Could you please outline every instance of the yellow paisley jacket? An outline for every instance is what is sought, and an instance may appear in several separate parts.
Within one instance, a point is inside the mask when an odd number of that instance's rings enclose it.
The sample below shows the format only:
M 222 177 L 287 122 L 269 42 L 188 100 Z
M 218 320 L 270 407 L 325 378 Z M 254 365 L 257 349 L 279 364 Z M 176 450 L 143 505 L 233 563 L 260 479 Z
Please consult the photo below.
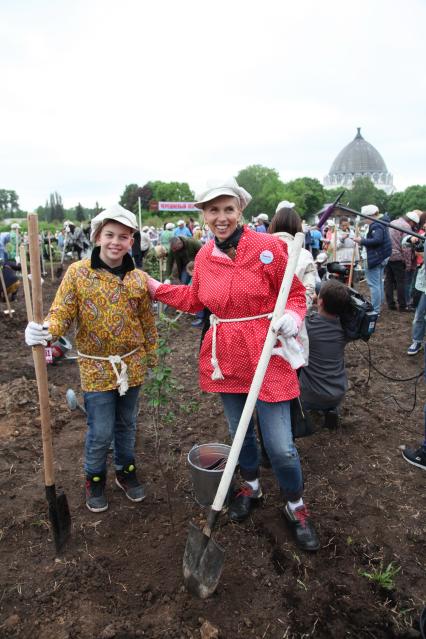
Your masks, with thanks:
M 129 383 L 129 387 L 140 385 L 143 381 L 147 368 L 156 365 L 157 333 L 147 286 L 146 276 L 138 269 L 127 272 L 123 280 L 105 270 L 91 268 L 89 258 L 70 264 L 59 287 L 47 317 L 50 331 L 54 339 L 67 333 L 74 320 L 77 326 L 76 345 L 79 352 L 88 355 L 104 357 L 111 355 L 118 355 L 122 356 L 139 347 L 138 351 L 123 360 L 126 364 Z M 79 357 L 79 362 L 82 390 L 87 391 L 105 391 L 117 388 L 117 379 L 110 362 Z

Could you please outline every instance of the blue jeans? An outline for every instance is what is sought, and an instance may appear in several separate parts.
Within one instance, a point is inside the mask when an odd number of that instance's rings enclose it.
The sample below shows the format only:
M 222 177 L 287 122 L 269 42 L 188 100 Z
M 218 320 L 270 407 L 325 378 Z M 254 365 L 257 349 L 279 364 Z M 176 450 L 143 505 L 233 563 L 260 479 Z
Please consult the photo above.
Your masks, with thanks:
M 298 452 L 293 442 L 290 413 L 290 401 L 273 403 L 257 400 L 256 407 L 264 444 L 267 453 L 274 473 L 278 481 L 283 497 L 287 500 L 296 501 L 303 495 L 303 476 Z M 253 418 L 251 418 L 239 458 L 240 472 L 243 479 L 252 480 L 258 476 L 258 468 L 260 459 Z M 245 403 L 247 395 L 239 393 L 220 393 L 231 437 L 234 437 Z
M 366 268 L 365 273 L 367 282 L 370 289 L 371 297 L 371 302 L 376 313 L 380 313 L 381 307 L 384 302 L 384 286 L 383 279 L 385 266 L 384 262 L 372 268 Z
M 190 283 L 191 277 L 186 270 L 186 268 L 184 267 L 181 272 L 180 276 L 180 280 L 182 284 L 187 285 Z
M 108 451 L 112 440 L 114 441 L 114 458 L 116 470 L 120 470 L 125 466 L 134 461 L 134 452 L 136 433 L 136 424 L 140 386 L 130 387 L 124 396 L 120 396 L 117 390 L 84 393 L 84 403 L 87 414 L 87 429 L 85 447 L 85 461 L 84 468 L 87 474 L 97 474 L 106 472 L 106 463 Z
M 405 290 L 406 304 L 407 306 L 411 304 L 412 300 L 412 290 L 413 286 L 414 278 L 416 274 L 416 271 L 407 271 L 406 269 L 405 274 Z
M 417 306 L 413 322 L 412 336 L 413 340 L 417 342 L 422 343 L 424 339 L 426 326 L 426 294 L 422 293 Z

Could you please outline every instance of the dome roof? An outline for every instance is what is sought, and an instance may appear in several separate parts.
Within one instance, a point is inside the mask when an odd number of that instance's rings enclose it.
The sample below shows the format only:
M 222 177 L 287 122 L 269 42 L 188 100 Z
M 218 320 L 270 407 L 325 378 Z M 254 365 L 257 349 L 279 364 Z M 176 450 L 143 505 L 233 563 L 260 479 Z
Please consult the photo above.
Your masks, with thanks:
M 360 128 L 357 128 L 357 134 L 352 142 L 343 148 L 334 161 L 328 175 L 338 174 L 376 172 L 380 172 L 387 173 L 387 167 L 380 153 L 369 143 L 363 138 L 360 132 Z

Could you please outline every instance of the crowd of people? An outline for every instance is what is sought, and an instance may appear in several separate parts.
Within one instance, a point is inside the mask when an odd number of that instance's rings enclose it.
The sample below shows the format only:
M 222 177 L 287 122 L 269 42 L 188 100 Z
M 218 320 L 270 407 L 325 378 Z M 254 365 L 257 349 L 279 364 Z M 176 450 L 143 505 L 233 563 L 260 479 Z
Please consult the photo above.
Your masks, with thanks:
M 242 215 L 252 197 L 233 178 L 208 187 L 196 200 L 203 221 L 166 222 L 160 231 L 146 226 L 139 230 L 135 215 L 117 204 L 105 210 L 90 221 L 90 240 L 93 250 L 68 266 L 43 326 L 30 321 L 24 334 L 27 345 L 44 345 L 65 335 L 77 319 L 76 340 L 87 421 L 84 468 L 86 476 L 86 506 L 94 513 L 108 509 L 106 489 L 107 455 L 112 440 L 114 444 L 115 481 L 131 501 L 141 502 L 146 494 L 136 470 L 135 447 L 136 419 L 139 393 L 148 369 L 156 364 L 157 332 L 151 305 L 155 301 L 197 316 L 192 325 L 203 327 L 199 357 L 199 381 L 202 391 L 219 394 L 232 439 L 234 437 L 263 345 L 296 233 L 305 232 L 305 247 L 300 254 L 284 314 L 272 324 L 278 338 L 256 404 L 257 423 L 263 446 L 283 497 L 282 511 L 299 547 L 306 551 L 316 551 L 321 545 L 305 501 L 303 473 L 292 430 L 291 405 L 297 398 L 305 414 L 320 413 L 325 427 L 335 429 L 339 423 L 339 410 L 348 386 L 343 354 L 349 339 L 342 319 L 349 306 L 355 269 L 365 273 L 375 311 L 381 315 L 385 298 L 389 309 L 405 312 L 417 305 L 413 326 L 413 344 L 421 344 L 419 349 L 409 348 L 409 355 L 419 351 L 423 342 L 426 301 L 426 280 L 418 239 L 405 233 L 424 224 L 425 215 L 413 210 L 395 222 L 396 230 L 380 223 L 381 213 L 375 205 L 366 205 L 360 212 L 369 219 L 353 228 L 345 215 L 328 222 L 325 228 L 305 226 L 291 201 L 280 202 L 272 219 L 262 213 L 246 224 Z M 231 521 L 244 521 L 261 498 L 259 438 L 252 418 L 242 447 L 228 508 Z M 162 246 L 161 256 L 166 258 L 165 281 L 158 281 L 141 270 L 145 256 L 152 246 Z M 419 450 L 405 449 L 404 459 L 419 468 L 426 469 L 426 437 Z M 76 241 L 78 236 L 70 224 L 65 236 L 72 232 L 74 246 L 87 250 Z M 396 289 L 398 307 L 392 299 Z

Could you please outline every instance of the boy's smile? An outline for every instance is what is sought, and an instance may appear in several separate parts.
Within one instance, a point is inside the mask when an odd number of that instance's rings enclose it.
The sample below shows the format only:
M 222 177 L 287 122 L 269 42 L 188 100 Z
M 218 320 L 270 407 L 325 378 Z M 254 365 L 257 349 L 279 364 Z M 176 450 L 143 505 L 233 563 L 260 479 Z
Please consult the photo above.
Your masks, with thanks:
M 133 244 L 133 230 L 121 223 L 109 221 L 102 228 L 96 240 L 96 244 L 100 247 L 100 258 L 104 263 L 113 268 L 121 265 L 124 256 L 130 249 Z

